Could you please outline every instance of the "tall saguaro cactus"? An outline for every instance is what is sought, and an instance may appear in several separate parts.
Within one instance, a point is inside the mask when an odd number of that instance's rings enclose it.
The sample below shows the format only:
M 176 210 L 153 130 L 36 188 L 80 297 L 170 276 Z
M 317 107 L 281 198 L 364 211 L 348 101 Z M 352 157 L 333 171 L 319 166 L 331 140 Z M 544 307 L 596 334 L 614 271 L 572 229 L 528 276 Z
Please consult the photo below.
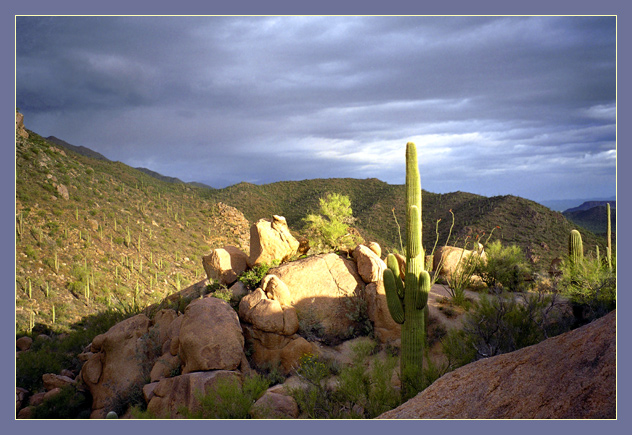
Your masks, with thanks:
M 418 392 L 421 386 L 423 354 L 423 350 L 425 335 L 425 322 L 426 306 L 431 283 L 429 274 L 424 269 L 424 253 L 422 245 L 422 229 L 421 216 L 422 208 L 420 180 L 416 147 L 414 143 L 408 143 L 406 147 L 406 180 L 407 210 L 406 217 L 407 221 L 406 256 L 406 267 L 403 282 L 400 276 L 400 271 L 396 257 L 392 253 L 387 256 L 387 268 L 383 274 L 387 303 L 391 315 L 394 321 L 402 325 L 401 338 L 401 362 L 400 369 L 402 384 L 402 395 L 407 398 L 412 396 Z
M 612 251 L 611 242 L 611 210 L 610 205 L 611 204 L 607 203 L 607 246 L 606 255 L 608 267 L 609 270 L 612 270 L 612 258 L 611 256 L 612 254 L 611 249 Z
M 569 259 L 573 265 L 580 265 L 583 261 L 583 244 L 582 240 L 581 235 L 578 230 L 571 230 L 569 238 Z

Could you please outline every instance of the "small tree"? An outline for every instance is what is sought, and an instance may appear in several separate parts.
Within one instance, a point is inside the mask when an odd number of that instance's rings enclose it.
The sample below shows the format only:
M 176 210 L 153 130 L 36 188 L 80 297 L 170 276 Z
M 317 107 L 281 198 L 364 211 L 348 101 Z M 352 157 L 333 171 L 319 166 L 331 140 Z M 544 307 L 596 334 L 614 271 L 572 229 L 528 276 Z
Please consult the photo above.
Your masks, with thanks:
M 527 261 L 519 246 L 513 245 L 505 246 L 498 240 L 489 243 L 486 247 L 486 261 L 480 262 L 477 266 L 477 273 L 489 288 L 500 286 L 509 291 L 523 291 L 526 285 L 524 277 L 529 273 L 530 269 Z
M 320 205 L 319 214 L 310 214 L 304 219 L 312 248 L 321 251 L 328 249 L 335 250 L 357 242 L 357 238 L 349 233 L 349 227 L 356 220 L 353 216 L 349 197 L 344 195 L 335 193 L 329 193 L 323 198 L 319 198 Z

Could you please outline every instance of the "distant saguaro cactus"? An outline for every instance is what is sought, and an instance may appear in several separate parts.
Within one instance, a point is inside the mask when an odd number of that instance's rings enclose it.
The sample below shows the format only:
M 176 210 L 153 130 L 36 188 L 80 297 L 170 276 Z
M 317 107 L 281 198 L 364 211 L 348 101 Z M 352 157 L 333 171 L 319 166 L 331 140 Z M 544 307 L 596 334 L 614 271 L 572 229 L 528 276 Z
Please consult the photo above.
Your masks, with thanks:
M 569 259 L 572 264 L 576 265 L 580 265 L 583 261 L 583 245 L 581 235 L 578 230 L 571 230 L 569 238 Z
M 402 382 L 402 396 L 406 398 L 411 397 L 418 392 L 421 387 L 426 307 L 431 284 L 429 273 L 424 270 L 424 253 L 422 245 L 422 232 L 421 213 L 422 209 L 421 190 L 416 147 L 413 143 L 408 143 L 406 149 L 406 183 L 407 207 L 406 270 L 404 280 L 401 279 L 397 259 L 392 253 L 387 256 L 387 268 L 383 274 L 384 283 L 389 311 L 394 321 L 402 325 L 401 338 L 401 349 L 400 374 Z

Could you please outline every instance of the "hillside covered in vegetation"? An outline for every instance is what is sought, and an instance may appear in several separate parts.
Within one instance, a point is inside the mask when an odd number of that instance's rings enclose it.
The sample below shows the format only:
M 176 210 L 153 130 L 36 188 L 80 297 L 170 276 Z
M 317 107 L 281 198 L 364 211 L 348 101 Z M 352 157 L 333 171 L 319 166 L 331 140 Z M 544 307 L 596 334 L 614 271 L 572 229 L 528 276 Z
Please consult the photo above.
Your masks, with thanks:
M 264 185 L 242 183 L 222 189 L 210 189 L 183 183 L 167 182 L 121 163 L 79 154 L 62 146 L 63 141 L 49 142 L 32 131 L 27 138 L 16 136 L 16 327 L 18 331 L 37 329 L 63 329 L 88 315 L 109 307 L 127 308 L 158 302 L 173 292 L 205 278 L 201 258 L 214 248 L 232 244 L 247 250 L 249 226 L 259 219 L 277 215 L 285 216 L 291 230 L 298 235 L 303 231 L 305 217 L 317 210 L 319 198 L 330 192 L 348 195 L 356 219 L 355 227 L 365 240 L 378 242 L 386 252 L 400 249 L 400 232 L 405 235 L 404 186 L 386 184 L 378 179 L 322 179 L 280 182 Z M 440 194 L 423 192 L 423 234 L 426 251 L 433 248 L 438 219 L 439 247 L 446 242 L 454 212 L 455 220 L 450 245 L 464 246 L 465 236 L 485 238 L 494 228 L 493 239 L 520 246 L 537 268 L 545 272 L 553 258 L 566 254 L 569 230 L 580 228 L 587 251 L 599 244 L 605 253 L 605 240 L 571 223 L 562 215 L 534 202 L 513 196 L 485 197 L 463 192 Z

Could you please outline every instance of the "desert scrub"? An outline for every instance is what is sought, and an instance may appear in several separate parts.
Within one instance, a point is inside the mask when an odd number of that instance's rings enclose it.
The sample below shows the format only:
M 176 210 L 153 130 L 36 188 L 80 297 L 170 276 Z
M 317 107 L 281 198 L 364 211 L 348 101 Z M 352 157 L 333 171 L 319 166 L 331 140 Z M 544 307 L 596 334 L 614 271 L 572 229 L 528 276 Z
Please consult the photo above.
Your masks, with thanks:
M 250 418 L 249 410 L 257 399 L 263 395 L 269 386 L 269 381 L 264 377 L 258 374 L 248 376 L 244 377 L 243 383 L 234 377 L 223 377 L 217 380 L 209 392 L 204 395 L 198 392 L 196 396 L 200 403 L 200 409 L 194 411 L 184 408 L 179 410 L 185 418 L 196 419 L 246 419 Z
M 570 320 L 556 294 L 535 293 L 516 295 L 497 289 L 490 294 L 481 294 L 480 298 L 465 316 L 462 329 L 451 329 L 442 340 L 443 352 L 448 359 L 449 369 L 454 369 L 476 360 L 514 351 L 567 331 L 570 329 Z
M 41 404 L 33 408 L 32 419 L 65 419 L 90 418 L 91 406 L 90 401 L 83 392 L 78 391 L 76 387 L 72 385 L 61 387 L 61 392 L 46 400 Z
M 557 290 L 571 300 L 576 321 L 576 326 L 580 326 L 606 314 L 616 308 L 616 260 L 614 255 L 611 259 L 610 268 L 595 257 L 585 256 L 581 263 L 577 264 L 570 261 L 564 261 L 561 268 L 562 274 L 555 283 Z
M 77 372 L 81 367 L 81 362 L 76 358 L 92 340 L 96 336 L 104 333 L 117 323 L 139 313 L 136 311 L 123 314 L 115 310 L 108 310 L 100 313 L 88 316 L 62 336 L 53 335 L 51 341 L 34 337 L 34 341 L 30 351 L 22 352 L 16 360 L 16 385 L 31 391 L 36 391 L 42 387 L 42 375 L 46 373 L 57 373 L 66 368 Z
M 520 247 L 515 245 L 503 246 L 500 240 L 496 240 L 486 245 L 485 252 L 487 257 L 486 261 L 480 261 L 476 268 L 476 272 L 489 288 L 493 287 L 500 286 L 504 289 L 511 291 L 523 291 L 526 287 L 525 276 L 530 273 L 530 267 Z
M 376 356 L 369 364 L 369 357 L 375 354 L 377 346 L 372 340 L 363 340 L 356 343 L 352 346 L 352 364 L 343 368 L 340 372 L 338 380 L 338 387 L 333 396 L 339 402 L 341 408 L 348 410 L 349 417 L 356 418 L 373 418 L 401 404 L 399 391 L 392 385 L 391 379 L 397 364 L 397 358 L 387 355 L 382 358 Z

